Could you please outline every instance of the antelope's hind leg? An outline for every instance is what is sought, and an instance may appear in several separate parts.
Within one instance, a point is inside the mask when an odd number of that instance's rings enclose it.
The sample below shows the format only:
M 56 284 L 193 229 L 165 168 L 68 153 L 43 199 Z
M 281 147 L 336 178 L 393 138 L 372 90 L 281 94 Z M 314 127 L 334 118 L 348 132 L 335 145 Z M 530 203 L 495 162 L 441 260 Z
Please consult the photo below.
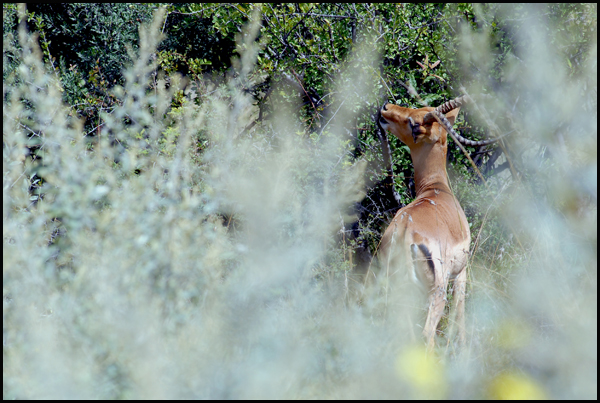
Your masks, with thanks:
M 435 338 L 438 325 L 444 313 L 445 304 L 447 300 L 446 295 L 446 288 L 443 284 L 439 286 L 435 286 L 429 295 L 429 304 L 427 318 L 423 333 L 427 340 L 427 347 L 430 351 L 435 345 Z
M 453 295 L 453 299 L 455 322 L 457 327 L 458 343 L 463 346 L 465 342 L 465 315 L 464 317 L 465 309 L 466 288 L 467 270 L 465 266 L 454 280 L 452 295 Z
M 426 322 L 422 332 L 427 341 L 427 346 L 430 351 L 435 345 L 435 340 L 436 330 L 441 318 L 442 318 L 447 300 L 446 295 L 446 289 L 448 282 L 448 278 L 442 274 L 441 259 L 435 257 L 425 244 L 411 244 L 411 252 L 413 260 L 413 267 L 416 279 L 418 278 L 421 284 L 425 285 L 428 291 L 428 310 Z

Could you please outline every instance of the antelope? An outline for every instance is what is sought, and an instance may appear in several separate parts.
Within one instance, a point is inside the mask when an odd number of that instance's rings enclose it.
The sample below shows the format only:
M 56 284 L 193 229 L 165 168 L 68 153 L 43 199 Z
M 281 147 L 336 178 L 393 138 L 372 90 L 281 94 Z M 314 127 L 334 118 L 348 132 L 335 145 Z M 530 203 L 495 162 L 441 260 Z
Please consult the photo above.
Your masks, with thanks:
M 383 129 L 393 134 L 409 147 L 414 169 L 416 199 L 398 211 L 383 235 L 378 252 L 380 264 L 395 270 L 405 263 L 411 277 L 428 295 L 428 312 L 423 332 L 429 351 L 434 347 L 436 330 L 445 308 L 447 287 L 450 280 L 454 282 L 452 291 L 459 343 L 465 343 L 464 309 L 467 272 L 465 268 L 469 256 L 470 236 L 469 224 L 464 212 L 449 185 L 446 169 L 447 135 L 449 131 L 462 143 L 468 145 L 486 145 L 498 140 L 471 141 L 457 134 L 452 128 L 461 106 L 468 99 L 464 96 L 445 103 L 437 108 L 427 107 L 416 109 L 407 108 L 387 103 L 381 108 L 379 122 Z

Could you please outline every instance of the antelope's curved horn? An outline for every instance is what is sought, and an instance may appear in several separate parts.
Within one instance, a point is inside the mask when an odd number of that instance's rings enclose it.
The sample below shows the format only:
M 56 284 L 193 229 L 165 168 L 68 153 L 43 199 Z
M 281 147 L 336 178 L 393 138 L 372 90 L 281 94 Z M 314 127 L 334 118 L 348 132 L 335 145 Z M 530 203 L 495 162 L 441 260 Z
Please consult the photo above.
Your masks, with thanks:
M 470 101 L 470 98 L 466 95 L 454 99 L 449 101 L 448 101 L 426 114 L 423 119 L 424 124 L 439 121 L 449 133 L 453 135 L 455 139 L 465 145 L 472 146 L 482 146 L 491 144 L 496 142 L 510 133 L 505 134 L 496 138 L 486 140 L 476 141 L 470 140 L 463 137 L 453 130 L 452 126 L 445 116 L 445 114 L 461 106 Z
M 433 115 L 433 112 L 436 111 L 444 115 L 449 112 L 461 106 L 466 103 L 470 100 L 467 95 L 463 95 L 463 96 L 450 100 L 439 106 L 435 110 L 428 113 L 424 116 L 423 121 L 425 123 L 432 123 L 436 120 Z
M 451 111 L 452 110 L 462 106 L 462 105 L 466 103 L 470 100 L 467 95 L 463 95 L 463 96 L 453 99 L 455 100 L 450 100 L 441 105 L 436 108 L 436 110 L 443 114 L 445 114 Z
M 446 130 L 453 135 L 455 139 L 465 145 L 472 146 L 481 146 L 488 145 L 494 143 L 498 141 L 502 138 L 510 134 L 510 132 L 500 136 L 496 138 L 486 140 L 476 141 L 470 140 L 465 138 L 456 132 L 455 132 L 450 123 L 445 116 L 445 115 L 440 113 L 436 110 L 430 112 L 435 120 L 436 116 L 437 117 Z

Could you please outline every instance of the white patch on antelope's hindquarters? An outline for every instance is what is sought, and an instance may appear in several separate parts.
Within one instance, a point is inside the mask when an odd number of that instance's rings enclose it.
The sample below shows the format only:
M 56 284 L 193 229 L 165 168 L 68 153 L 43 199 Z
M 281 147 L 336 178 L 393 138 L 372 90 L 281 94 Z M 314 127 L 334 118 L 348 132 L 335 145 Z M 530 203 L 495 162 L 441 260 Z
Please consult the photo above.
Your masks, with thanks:
M 410 245 L 411 253 L 413 261 L 412 270 L 411 275 L 412 273 L 412 279 L 414 283 L 421 285 L 421 283 L 418 277 L 416 272 L 417 268 L 416 261 L 418 258 L 418 246 L 414 243 Z

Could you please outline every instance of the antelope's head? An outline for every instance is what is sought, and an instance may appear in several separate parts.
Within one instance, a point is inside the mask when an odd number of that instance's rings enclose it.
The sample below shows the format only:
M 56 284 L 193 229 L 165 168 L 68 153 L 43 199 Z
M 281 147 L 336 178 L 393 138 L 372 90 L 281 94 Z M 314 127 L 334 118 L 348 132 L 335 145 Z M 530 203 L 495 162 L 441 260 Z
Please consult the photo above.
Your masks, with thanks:
M 439 142 L 444 146 L 447 141 L 447 132 L 444 126 L 440 125 L 431 112 L 434 108 L 428 107 L 417 109 L 407 108 L 387 103 L 381 108 L 379 121 L 383 129 L 393 134 L 412 149 L 414 145 L 427 143 L 432 144 Z M 457 107 L 447 112 L 445 116 L 451 125 L 453 125 L 461 107 Z

